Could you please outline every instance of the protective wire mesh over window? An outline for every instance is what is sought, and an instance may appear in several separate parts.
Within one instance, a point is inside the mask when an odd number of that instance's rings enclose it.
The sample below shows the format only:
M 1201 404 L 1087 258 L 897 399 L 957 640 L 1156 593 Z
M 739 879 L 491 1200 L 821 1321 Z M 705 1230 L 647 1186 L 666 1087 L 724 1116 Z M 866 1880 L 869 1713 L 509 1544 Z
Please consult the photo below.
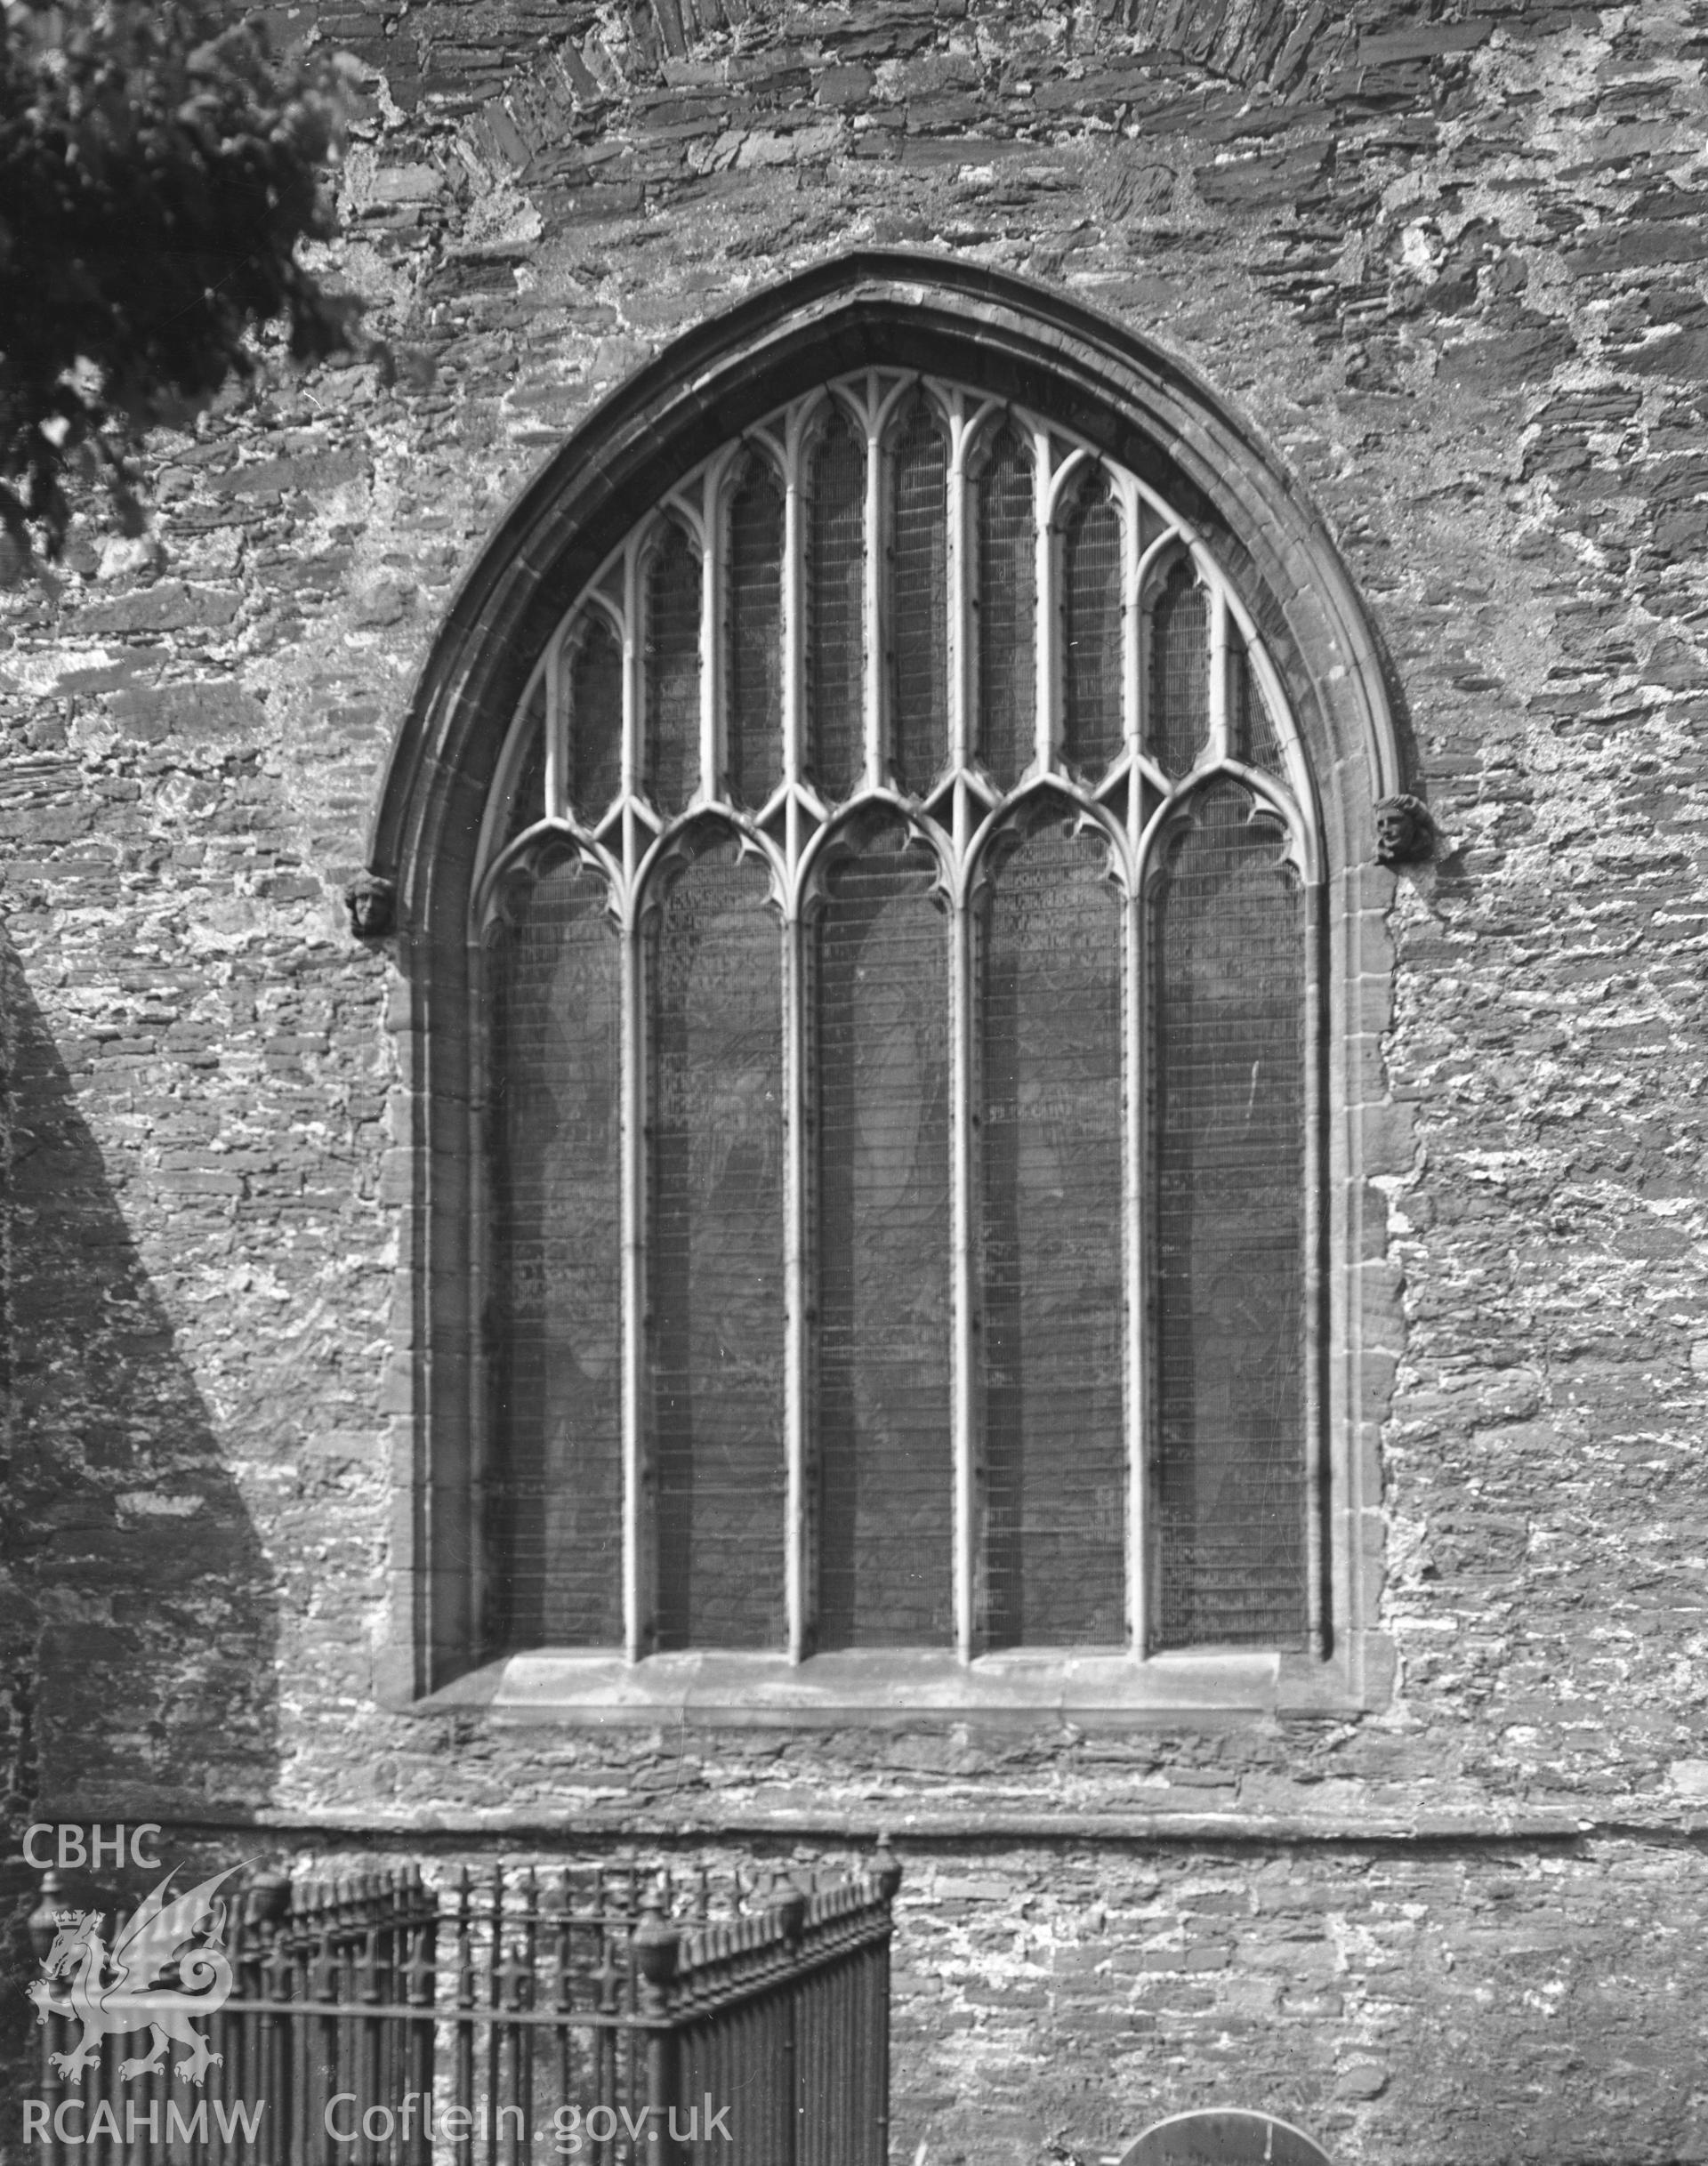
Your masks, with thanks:
M 816 1107 L 817 1412 L 821 1522 L 818 1641 L 822 1647 L 946 1645 L 952 1641 L 951 1316 L 947 1259 L 951 1237 L 947 950 L 934 852 L 896 819 L 852 833 L 824 878 L 824 903 L 814 930 L 810 1065 Z
M 1318 875 L 1312 782 L 1253 621 L 1201 543 L 1146 483 L 1041 416 L 959 386 L 875 369 L 816 391 L 723 449 L 647 511 L 566 616 L 518 707 L 487 823 L 482 894 L 489 1147 L 484 1254 L 491 1389 L 479 1453 L 494 1646 L 790 1655 L 937 1649 L 971 1661 L 1037 1649 L 1148 1657 L 1187 1647 L 1313 1645 L 1319 1536 L 1311 1518 L 1315 1075 L 1307 898 Z
M 508 1446 L 495 1502 L 508 1568 L 498 1582 L 505 1598 L 496 1630 L 523 1642 L 596 1647 L 620 1636 L 622 1347 L 618 1204 L 620 1040 L 619 946 L 599 876 L 560 857 L 517 894 L 513 919 L 501 929 L 495 954 L 494 1055 L 503 1086 L 494 1177 L 499 1349 L 496 1414 Z
M 1304 1054 L 1298 882 L 1276 826 L 1242 790 L 1222 783 L 1196 798 L 1154 901 L 1153 1013 L 1158 1517 L 1162 1554 L 1160 1644 L 1188 1646 L 1213 1634 L 1257 1643 L 1284 1636 L 1304 1590 L 1304 1498 L 1298 1437 Z

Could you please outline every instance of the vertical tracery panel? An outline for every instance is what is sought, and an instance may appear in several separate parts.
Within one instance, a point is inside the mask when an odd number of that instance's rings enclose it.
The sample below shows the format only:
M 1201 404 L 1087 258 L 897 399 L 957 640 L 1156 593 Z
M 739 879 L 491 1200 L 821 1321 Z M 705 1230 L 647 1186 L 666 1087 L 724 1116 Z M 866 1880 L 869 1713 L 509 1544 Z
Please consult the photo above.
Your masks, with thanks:
M 1301 898 L 1277 822 L 1234 784 L 1217 784 L 1200 796 L 1154 901 L 1152 956 L 1157 1538 L 1160 1550 L 1159 1644 L 1165 1647 L 1203 1643 L 1301 1644 L 1305 1628 L 1306 1555 L 1301 1417 L 1305 1064 Z
M 979 758 L 999 786 L 1011 788 L 1033 760 L 1035 737 L 1036 555 L 1033 465 L 1030 446 L 1014 423 L 1005 423 L 990 446 L 974 485 L 977 566 L 978 743 Z
M 1285 757 L 1267 705 L 1253 678 L 1253 667 L 1242 645 L 1234 643 L 1229 654 L 1229 722 L 1236 757 L 1277 775 L 1285 771 Z
M 682 528 L 666 520 L 646 560 L 644 660 L 647 783 L 653 804 L 666 816 L 685 809 L 697 782 L 700 717 L 700 640 L 702 580 L 699 555 Z
M 945 1645 L 953 1639 L 950 1176 L 947 919 L 931 899 L 939 874 L 932 853 L 895 822 L 874 829 L 837 856 L 826 874 L 814 933 L 811 1056 L 816 1082 L 816 1431 L 820 1475 L 818 1640 L 823 1647 Z
M 650 1094 L 648 1247 L 650 1388 L 657 1544 L 657 1638 L 660 1648 L 780 1647 L 785 1638 L 784 1263 L 783 1105 L 780 937 L 765 870 L 727 835 L 711 834 L 673 871 L 652 915 L 648 940 L 647 1011 Z
M 1123 903 L 1109 876 L 1108 844 L 1059 817 L 1038 827 L 997 866 L 985 902 L 979 938 L 978 1128 L 983 1421 L 987 1484 L 987 1636 L 991 1646 L 1117 1646 L 1124 1643 L 1123 1107 Z
M 505 844 L 515 840 L 546 816 L 546 690 L 544 672 L 536 680 L 528 699 L 520 724 L 523 741 L 505 812 L 503 833 Z
M 1148 661 L 1145 735 L 1147 746 L 1165 771 L 1176 777 L 1189 772 L 1206 740 L 1209 728 L 1209 602 L 1189 560 L 1183 556 L 1175 559 L 1153 601 L 1148 620 Z
M 621 1365 L 619 1168 L 619 942 L 608 912 L 604 880 L 562 861 L 521 891 L 488 956 L 494 1001 L 493 1140 L 494 1269 L 498 1348 L 494 1371 L 496 1450 L 493 1493 L 501 1638 L 512 1645 L 611 1646 L 621 1639 Z
M 836 801 L 850 794 L 863 773 L 866 439 L 840 407 L 833 407 L 810 454 L 805 589 L 807 603 L 807 699 L 806 759 L 810 777 L 827 799 Z
M 768 464 L 754 456 L 731 503 L 729 521 L 726 601 L 728 648 L 725 725 L 729 802 L 748 809 L 762 806 L 781 779 L 783 769 L 783 681 L 782 609 L 785 509 L 783 492 Z
M 915 395 L 901 416 L 891 460 L 888 613 L 890 645 L 894 763 L 898 784 L 905 790 L 924 792 L 945 765 L 948 746 L 947 676 L 947 449 L 943 428 L 923 392 Z
M 622 785 L 624 712 L 623 661 L 621 644 L 602 614 L 594 610 L 569 640 L 568 672 L 569 709 L 570 801 L 576 817 L 590 825 L 597 823 L 615 800 Z
M 1062 759 L 1068 770 L 1084 780 L 1097 780 L 1120 753 L 1125 738 L 1123 709 L 1123 541 L 1120 519 L 1101 471 L 1093 470 L 1071 491 L 1063 518 L 1060 559 L 1063 683 Z

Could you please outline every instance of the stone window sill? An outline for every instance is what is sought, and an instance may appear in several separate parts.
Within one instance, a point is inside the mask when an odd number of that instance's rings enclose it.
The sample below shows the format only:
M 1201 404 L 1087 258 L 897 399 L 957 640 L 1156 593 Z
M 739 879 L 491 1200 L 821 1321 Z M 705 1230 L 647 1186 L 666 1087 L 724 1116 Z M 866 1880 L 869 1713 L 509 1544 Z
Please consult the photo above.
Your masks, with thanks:
M 794 1665 L 780 1654 L 662 1654 L 632 1664 L 617 1655 L 544 1651 L 513 1655 L 479 1668 L 412 1704 L 426 1714 L 483 1709 L 508 1721 L 574 1724 L 582 1727 L 877 1727 L 972 1722 L 1006 1727 L 1146 1727 L 1352 1707 L 1357 1703 L 1341 1663 L 1258 1650 L 1209 1649 L 1137 1659 L 1121 1653 L 990 1654 L 963 1665 L 952 1654 L 885 1650 L 825 1654 Z

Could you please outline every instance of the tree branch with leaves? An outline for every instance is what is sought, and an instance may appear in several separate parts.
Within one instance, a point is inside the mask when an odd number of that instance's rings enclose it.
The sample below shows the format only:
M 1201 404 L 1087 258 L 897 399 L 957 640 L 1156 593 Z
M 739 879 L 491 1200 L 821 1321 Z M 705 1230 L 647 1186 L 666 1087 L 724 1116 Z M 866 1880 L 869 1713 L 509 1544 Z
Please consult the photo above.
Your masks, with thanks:
M 121 530 L 134 535 L 144 524 L 126 447 L 150 424 L 188 420 L 230 376 L 254 374 L 255 328 L 281 322 L 292 356 L 305 362 L 366 346 L 356 298 L 326 291 L 296 257 L 301 241 L 331 238 L 335 227 L 324 175 L 339 141 L 344 89 L 336 60 L 295 62 L 274 56 L 261 28 L 201 0 L 4 0 L 0 32 L 0 546 L 15 578 L 38 545 L 50 560 L 61 552 L 73 509 L 67 484 L 104 485 Z

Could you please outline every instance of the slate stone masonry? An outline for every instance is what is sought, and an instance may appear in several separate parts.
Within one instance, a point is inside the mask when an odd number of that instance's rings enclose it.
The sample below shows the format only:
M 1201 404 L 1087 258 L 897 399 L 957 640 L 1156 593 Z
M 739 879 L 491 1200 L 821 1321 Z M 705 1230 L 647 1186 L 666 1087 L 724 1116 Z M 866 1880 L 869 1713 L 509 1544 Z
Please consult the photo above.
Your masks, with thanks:
M 0 601 L 0 867 L 9 940 L 11 1520 L 0 1596 L 0 1746 L 20 1816 L 166 1820 L 169 1843 L 237 1855 L 688 1843 L 839 1855 L 890 1826 L 904 1860 L 894 2156 L 939 2166 L 1105 2155 L 1160 2114 L 1229 2099 L 1295 2119 L 1346 2160 L 1679 2161 L 1708 2146 L 1697 2091 L 1707 1524 L 1698 1464 L 1708 1389 L 1703 1183 L 1708 769 L 1704 758 L 1706 26 L 1680 0 L 1631 6 L 1142 0 L 1074 6 L 642 0 L 627 8 L 400 0 L 394 8 L 272 8 L 276 35 L 348 48 L 362 67 L 362 110 L 340 180 L 346 233 L 320 260 L 369 297 L 402 366 L 285 372 L 150 447 L 153 522 L 138 544 L 80 521 L 60 592 L 32 585 Z M 1363 1363 L 1384 1431 L 1382 1619 L 1399 1666 L 1384 1709 L 1172 1732 L 606 1733 L 387 1711 L 377 1681 L 395 1657 L 388 1574 L 408 1511 L 390 1454 L 413 1372 L 394 1304 L 414 1188 L 394 1048 L 403 998 L 385 942 L 352 938 L 342 897 L 362 872 L 388 748 L 439 620 L 514 489 L 608 390 L 703 317 L 850 244 L 950 251 L 1091 303 L 1187 359 L 1292 471 L 1378 625 L 1433 853 L 1379 880 L 1397 961 L 1371 985 L 1372 1059 L 1397 1110 L 1371 1197 L 1372 1276 L 1398 1322 Z

